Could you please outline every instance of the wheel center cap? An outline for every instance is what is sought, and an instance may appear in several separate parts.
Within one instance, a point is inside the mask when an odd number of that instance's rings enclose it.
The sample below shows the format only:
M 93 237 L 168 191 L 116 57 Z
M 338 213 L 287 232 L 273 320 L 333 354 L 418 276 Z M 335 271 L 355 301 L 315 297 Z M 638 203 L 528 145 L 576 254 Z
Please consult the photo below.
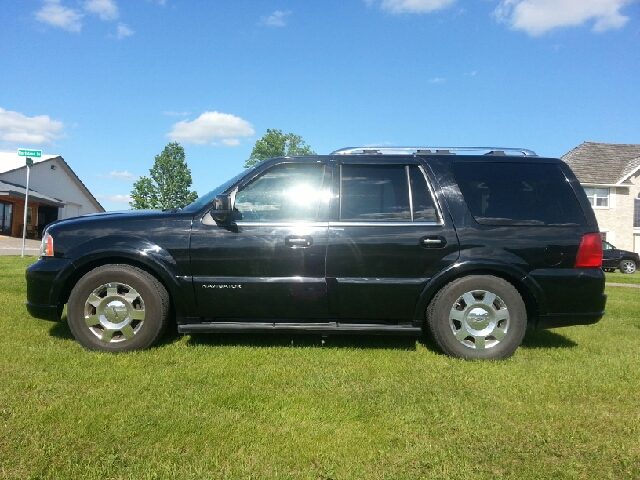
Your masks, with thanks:
M 103 311 L 106 321 L 114 325 L 122 324 L 127 318 L 128 314 L 128 310 L 126 305 L 122 302 L 118 300 L 113 300 L 106 305 Z
M 476 308 L 471 309 L 467 316 L 467 324 L 475 330 L 481 330 L 487 327 L 491 320 L 491 316 L 489 312 L 482 308 Z

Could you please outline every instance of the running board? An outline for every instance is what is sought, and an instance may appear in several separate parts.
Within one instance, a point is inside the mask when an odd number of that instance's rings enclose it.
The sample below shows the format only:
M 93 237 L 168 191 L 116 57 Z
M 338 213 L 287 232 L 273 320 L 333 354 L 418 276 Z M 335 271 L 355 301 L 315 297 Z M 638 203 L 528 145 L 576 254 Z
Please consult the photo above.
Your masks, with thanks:
M 317 323 L 295 323 L 253 322 L 210 322 L 208 323 L 186 324 L 178 325 L 178 332 L 183 334 L 200 333 L 265 333 L 270 332 L 274 333 L 285 332 L 316 334 L 362 334 L 385 335 L 407 335 L 418 336 L 422 334 L 422 328 L 409 325 L 358 324 L 333 322 Z

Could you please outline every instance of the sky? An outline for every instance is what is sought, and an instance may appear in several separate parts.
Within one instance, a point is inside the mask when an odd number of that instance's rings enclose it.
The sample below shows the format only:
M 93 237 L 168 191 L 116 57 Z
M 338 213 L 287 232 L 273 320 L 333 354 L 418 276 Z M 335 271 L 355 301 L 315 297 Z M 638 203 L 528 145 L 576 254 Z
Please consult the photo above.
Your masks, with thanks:
M 363 146 L 487 146 L 528 148 L 544 156 L 559 157 L 586 141 L 613 143 L 640 143 L 640 0 L 631 0 L 185 0 L 1 0 L 0 15 L 0 151 L 15 152 L 17 148 L 31 148 L 61 155 L 106 210 L 126 210 L 135 180 L 149 173 L 155 158 L 169 142 L 177 141 L 184 147 L 195 190 L 202 195 L 241 171 L 256 141 L 272 128 L 300 135 L 315 152 L 325 155 L 339 148 Z

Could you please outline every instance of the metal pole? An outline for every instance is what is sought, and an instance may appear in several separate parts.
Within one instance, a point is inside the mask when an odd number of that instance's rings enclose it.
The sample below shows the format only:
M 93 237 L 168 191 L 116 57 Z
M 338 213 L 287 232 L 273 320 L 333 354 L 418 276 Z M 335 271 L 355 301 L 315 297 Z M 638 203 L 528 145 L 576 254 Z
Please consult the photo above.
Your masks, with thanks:
M 21 256 L 24 257 L 26 235 L 27 221 L 28 196 L 29 189 L 30 167 L 28 161 L 32 159 L 27 158 L 27 178 L 26 184 L 25 201 L 24 210 L 23 223 L 22 246 L 22 252 Z

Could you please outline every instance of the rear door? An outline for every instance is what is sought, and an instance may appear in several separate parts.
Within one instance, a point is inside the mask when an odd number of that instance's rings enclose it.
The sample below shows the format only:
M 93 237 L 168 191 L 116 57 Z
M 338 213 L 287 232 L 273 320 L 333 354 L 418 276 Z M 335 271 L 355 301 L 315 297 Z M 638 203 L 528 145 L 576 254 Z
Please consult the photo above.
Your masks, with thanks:
M 411 321 L 420 294 L 428 280 L 437 272 L 455 261 L 458 255 L 458 243 L 454 228 L 436 200 L 431 182 L 427 179 L 427 171 L 418 159 L 404 156 L 365 160 L 356 156 L 336 157 L 334 189 L 338 193 L 332 209 L 333 219 L 329 225 L 329 240 L 327 256 L 327 278 L 331 292 L 330 300 L 333 311 L 338 312 L 340 320 L 358 323 L 394 323 Z

